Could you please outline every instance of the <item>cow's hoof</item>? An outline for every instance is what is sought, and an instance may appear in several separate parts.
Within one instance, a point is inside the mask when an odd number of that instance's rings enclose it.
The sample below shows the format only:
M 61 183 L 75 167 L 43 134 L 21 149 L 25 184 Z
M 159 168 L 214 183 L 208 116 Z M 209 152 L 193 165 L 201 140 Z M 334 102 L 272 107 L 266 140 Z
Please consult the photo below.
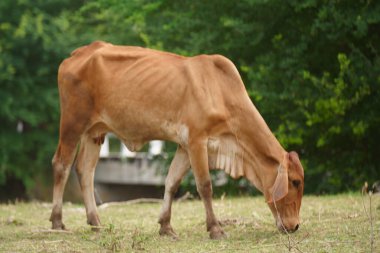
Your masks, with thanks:
M 62 221 L 52 221 L 52 229 L 55 230 L 66 230 L 66 228 L 64 224 L 63 225 Z
M 214 228 L 216 229 L 211 229 L 210 232 L 210 238 L 213 239 L 218 240 L 222 239 L 226 239 L 227 238 L 227 234 L 220 228 Z
M 171 237 L 171 238 L 176 240 L 178 239 L 178 235 L 176 234 L 171 226 L 167 226 L 165 227 L 161 227 L 159 233 L 162 236 L 166 236 Z
M 88 218 L 87 223 L 91 226 L 91 230 L 95 232 L 99 232 L 101 227 L 101 225 L 100 220 L 97 214 L 95 213 L 90 213 L 88 216 Z

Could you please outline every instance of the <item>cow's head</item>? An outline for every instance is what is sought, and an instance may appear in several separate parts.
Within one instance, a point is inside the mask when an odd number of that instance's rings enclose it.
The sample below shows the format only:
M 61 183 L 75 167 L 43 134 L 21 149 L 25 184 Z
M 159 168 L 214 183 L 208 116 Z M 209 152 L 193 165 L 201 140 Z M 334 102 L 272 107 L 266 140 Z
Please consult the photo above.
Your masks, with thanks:
M 281 232 L 295 232 L 299 227 L 300 220 L 299 219 L 299 215 L 304 187 L 304 171 L 302 165 L 296 152 L 289 152 L 283 162 L 278 169 L 278 173 L 269 195 L 268 204 L 275 218 L 277 227 Z

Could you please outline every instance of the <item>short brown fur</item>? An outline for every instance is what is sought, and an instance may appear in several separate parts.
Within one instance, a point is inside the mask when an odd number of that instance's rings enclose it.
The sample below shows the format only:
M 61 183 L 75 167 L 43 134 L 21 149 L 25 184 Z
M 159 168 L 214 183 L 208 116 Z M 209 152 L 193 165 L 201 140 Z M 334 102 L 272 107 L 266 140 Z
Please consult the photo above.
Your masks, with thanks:
M 156 139 L 172 141 L 178 143 L 178 149 L 170 167 L 166 181 L 164 201 L 159 221 L 161 225 L 160 234 L 164 235 L 177 236 L 170 224 L 172 199 L 184 175 L 191 167 L 194 173 L 199 194 L 204 202 L 207 226 L 211 239 L 226 237 L 214 213 L 212 205 L 212 187 L 209 169 L 222 169 L 234 177 L 244 176 L 254 184 L 264 195 L 280 229 L 295 231 L 299 223 L 299 212 L 303 190 L 303 169 L 296 153 L 288 153 L 282 148 L 249 98 L 237 69 L 227 58 L 219 55 L 205 55 L 186 57 L 139 47 L 117 46 L 103 42 L 95 42 L 76 50 L 61 64 L 58 73 L 58 83 L 60 96 L 61 114 L 59 143 L 53 159 L 54 177 L 53 208 L 51 218 L 53 229 L 65 229 L 62 220 L 62 198 L 66 180 L 75 157 L 77 145 L 80 144 L 77 160 L 77 167 L 89 224 L 99 226 L 100 222 L 95 203 L 93 191 L 93 177 L 101 145 L 107 132 L 113 132 L 133 151 L 138 150 L 146 142 Z M 296 188 L 292 183 L 292 179 L 301 181 Z M 273 193 L 274 188 L 282 190 Z

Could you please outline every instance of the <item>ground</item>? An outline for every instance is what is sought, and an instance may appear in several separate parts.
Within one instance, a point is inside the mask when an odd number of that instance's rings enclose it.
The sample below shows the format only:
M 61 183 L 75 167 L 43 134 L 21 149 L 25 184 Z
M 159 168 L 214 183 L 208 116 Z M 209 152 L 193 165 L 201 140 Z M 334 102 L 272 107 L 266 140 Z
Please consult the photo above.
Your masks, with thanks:
M 227 239 L 218 241 L 210 240 L 206 231 L 204 220 L 205 216 L 202 202 L 198 200 L 191 200 L 173 203 L 172 224 L 179 236 L 178 240 L 158 236 L 159 226 L 156 221 L 160 210 L 160 203 L 144 203 L 115 205 L 100 209 L 99 212 L 103 227 L 99 233 L 93 232 L 86 224 L 85 211 L 83 205 L 65 203 L 63 210 L 64 219 L 68 232 L 51 232 L 49 218 L 52 204 L 34 202 L 30 203 L 4 204 L 0 205 L 0 252 L 110 252 L 114 251 L 129 252 L 290 252 L 371 252 L 371 226 L 363 205 L 363 199 L 369 212 L 370 196 L 363 197 L 358 194 L 345 194 L 341 195 L 317 197 L 305 195 L 301 212 L 302 223 L 299 231 L 289 237 L 278 232 L 274 224 L 274 220 L 262 197 L 226 197 L 214 200 L 215 211 L 228 235 Z M 380 196 L 376 195 L 371 198 L 374 235 L 373 252 L 380 252 Z

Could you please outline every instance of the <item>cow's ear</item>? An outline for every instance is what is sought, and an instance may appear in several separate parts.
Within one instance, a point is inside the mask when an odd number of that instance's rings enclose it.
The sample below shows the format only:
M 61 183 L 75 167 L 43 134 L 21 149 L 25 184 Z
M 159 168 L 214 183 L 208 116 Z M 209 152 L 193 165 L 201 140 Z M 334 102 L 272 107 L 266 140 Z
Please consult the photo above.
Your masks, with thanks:
M 275 181 L 273 185 L 270 190 L 270 193 L 269 200 L 266 202 L 271 203 L 276 202 L 280 200 L 285 197 L 288 193 L 288 173 L 286 168 L 282 165 L 281 164 L 278 168 L 278 173 Z
M 298 155 L 295 151 L 291 151 L 289 154 L 289 160 L 292 166 L 292 167 L 298 174 L 304 178 L 304 172 L 303 167 L 300 160 Z

